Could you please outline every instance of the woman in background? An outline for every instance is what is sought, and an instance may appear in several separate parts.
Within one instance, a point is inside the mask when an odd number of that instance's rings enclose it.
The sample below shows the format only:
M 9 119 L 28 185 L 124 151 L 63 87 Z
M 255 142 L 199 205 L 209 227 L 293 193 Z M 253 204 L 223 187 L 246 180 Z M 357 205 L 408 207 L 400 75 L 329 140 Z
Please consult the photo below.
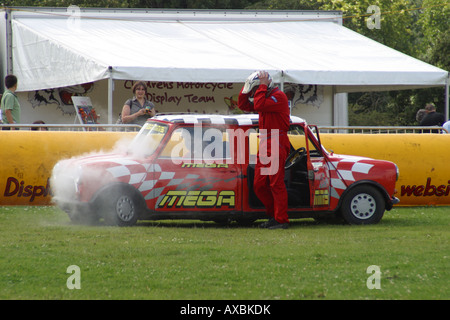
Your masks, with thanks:
M 155 107 L 153 103 L 146 99 L 147 89 L 145 82 L 139 81 L 134 84 L 132 89 L 134 96 L 132 99 L 128 99 L 125 103 L 122 109 L 121 115 L 122 123 L 127 124 L 136 124 L 141 126 L 144 125 L 147 120 L 152 117 L 156 114 Z

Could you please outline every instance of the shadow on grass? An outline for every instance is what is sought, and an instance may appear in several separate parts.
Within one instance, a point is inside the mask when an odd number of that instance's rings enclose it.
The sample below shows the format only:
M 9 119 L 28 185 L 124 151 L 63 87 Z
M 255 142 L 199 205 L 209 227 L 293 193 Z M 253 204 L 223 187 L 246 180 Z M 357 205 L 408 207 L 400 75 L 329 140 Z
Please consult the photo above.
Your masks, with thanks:
M 441 225 L 446 223 L 440 219 L 436 219 L 438 215 L 432 213 L 434 209 L 426 208 L 406 208 L 399 210 L 394 210 L 390 212 L 386 212 L 381 221 L 375 225 L 364 225 L 360 226 L 347 224 L 341 219 L 323 219 L 303 218 L 291 219 L 288 229 L 307 228 L 351 228 L 375 226 L 384 227 L 401 227 Z M 134 227 L 172 228 L 187 228 L 222 229 L 260 229 L 259 225 L 266 219 L 259 219 L 253 222 L 248 223 L 235 221 L 229 221 L 225 219 L 215 222 L 210 220 L 190 219 L 164 219 L 162 220 L 140 220 Z M 69 221 L 62 224 L 74 225 L 109 226 L 101 220 L 90 224 L 77 223 Z
M 146 227 L 169 228 L 206 228 L 213 229 L 259 229 L 263 230 L 263 228 L 260 228 L 260 224 L 266 220 L 258 220 L 252 223 L 241 224 L 235 221 L 227 223 L 221 222 L 208 221 L 194 220 L 159 220 L 157 221 L 141 221 L 136 224 L 137 227 Z M 297 219 L 295 220 L 291 220 L 289 225 L 289 229 L 298 228 L 313 227 L 323 225 L 336 225 L 347 226 L 343 223 L 331 223 L 321 222 L 311 219 Z

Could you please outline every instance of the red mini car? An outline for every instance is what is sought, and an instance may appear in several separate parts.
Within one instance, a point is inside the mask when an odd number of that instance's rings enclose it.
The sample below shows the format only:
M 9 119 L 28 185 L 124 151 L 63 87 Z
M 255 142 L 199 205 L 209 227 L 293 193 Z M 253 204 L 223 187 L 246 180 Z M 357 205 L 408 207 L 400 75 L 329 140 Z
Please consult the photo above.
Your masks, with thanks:
M 174 219 L 198 219 L 202 220 L 250 222 L 266 217 L 264 208 L 253 192 L 253 181 L 258 145 L 258 115 L 211 115 L 173 114 L 169 115 L 158 115 L 148 121 L 129 145 L 127 152 L 117 154 L 99 155 L 61 161 L 54 167 L 51 181 L 53 198 L 58 206 L 67 212 L 73 221 L 89 222 L 101 219 L 108 223 L 123 226 L 133 225 L 139 220 Z M 373 224 L 379 222 L 386 210 L 390 210 L 398 200 L 395 196 L 395 184 L 398 178 L 398 167 L 392 162 L 354 156 L 339 155 L 328 152 L 322 147 L 317 127 L 308 125 L 303 119 L 291 115 L 291 125 L 288 133 L 292 151 L 285 164 L 285 180 L 288 192 L 289 219 L 310 217 L 321 219 L 332 217 L 340 217 L 350 224 Z M 271 161 L 278 161 L 274 155 Z

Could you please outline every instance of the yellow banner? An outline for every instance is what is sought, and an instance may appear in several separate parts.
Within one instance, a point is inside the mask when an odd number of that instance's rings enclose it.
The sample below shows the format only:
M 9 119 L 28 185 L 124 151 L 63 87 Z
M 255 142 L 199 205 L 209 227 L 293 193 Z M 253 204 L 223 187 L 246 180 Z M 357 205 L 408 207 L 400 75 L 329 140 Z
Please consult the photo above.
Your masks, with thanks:
M 108 152 L 131 140 L 136 133 L 110 132 L 1 131 L 0 132 L 0 157 L 1 161 L 0 172 L 0 205 L 51 205 L 51 198 L 49 180 L 53 167 L 59 160 L 97 152 Z M 401 174 L 396 186 L 401 206 L 444 205 L 450 205 L 450 135 L 440 134 L 321 134 L 322 143 L 328 151 L 333 150 L 335 153 L 362 156 L 392 161 L 398 165 Z
M 0 131 L 0 157 L 1 161 L 0 170 L 0 205 L 51 205 L 51 197 L 49 180 L 54 166 L 59 160 L 90 153 L 112 150 L 116 144 L 120 144 L 121 139 L 130 140 L 137 133 L 109 132 L 66 132 L 44 131 Z
M 362 156 L 392 161 L 399 167 L 400 175 L 396 185 L 397 196 L 400 200 L 399 206 L 446 205 L 450 205 L 450 134 L 321 134 L 321 141 L 328 151 L 332 150 L 336 153 Z

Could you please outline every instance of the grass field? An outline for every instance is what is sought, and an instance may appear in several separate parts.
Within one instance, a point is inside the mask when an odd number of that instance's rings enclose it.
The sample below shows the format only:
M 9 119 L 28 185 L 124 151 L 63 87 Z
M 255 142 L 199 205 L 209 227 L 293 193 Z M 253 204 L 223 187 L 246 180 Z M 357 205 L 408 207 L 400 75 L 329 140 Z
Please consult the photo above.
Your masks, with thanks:
M 450 275 L 450 207 L 430 208 L 397 208 L 387 213 L 379 224 L 371 226 L 356 226 L 319 224 L 311 220 L 294 220 L 288 230 L 269 230 L 257 228 L 257 224 L 249 227 L 221 226 L 214 223 L 187 220 L 177 221 L 146 222 L 131 228 L 73 225 L 62 211 L 54 207 L 0 207 L 0 299 L 159 299 L 166 300 L 255 299 L 259 300 L 340 299 L 450 299 Z M 370 265 L 378 266 L 381 272 L 380 289 L 368 289 L 366 282 L 374 274 L 366 272 Z M 73 274 L 66 270 L 71 264 L 79 267 L 80 289 L 69 289 L 66 282 Z

